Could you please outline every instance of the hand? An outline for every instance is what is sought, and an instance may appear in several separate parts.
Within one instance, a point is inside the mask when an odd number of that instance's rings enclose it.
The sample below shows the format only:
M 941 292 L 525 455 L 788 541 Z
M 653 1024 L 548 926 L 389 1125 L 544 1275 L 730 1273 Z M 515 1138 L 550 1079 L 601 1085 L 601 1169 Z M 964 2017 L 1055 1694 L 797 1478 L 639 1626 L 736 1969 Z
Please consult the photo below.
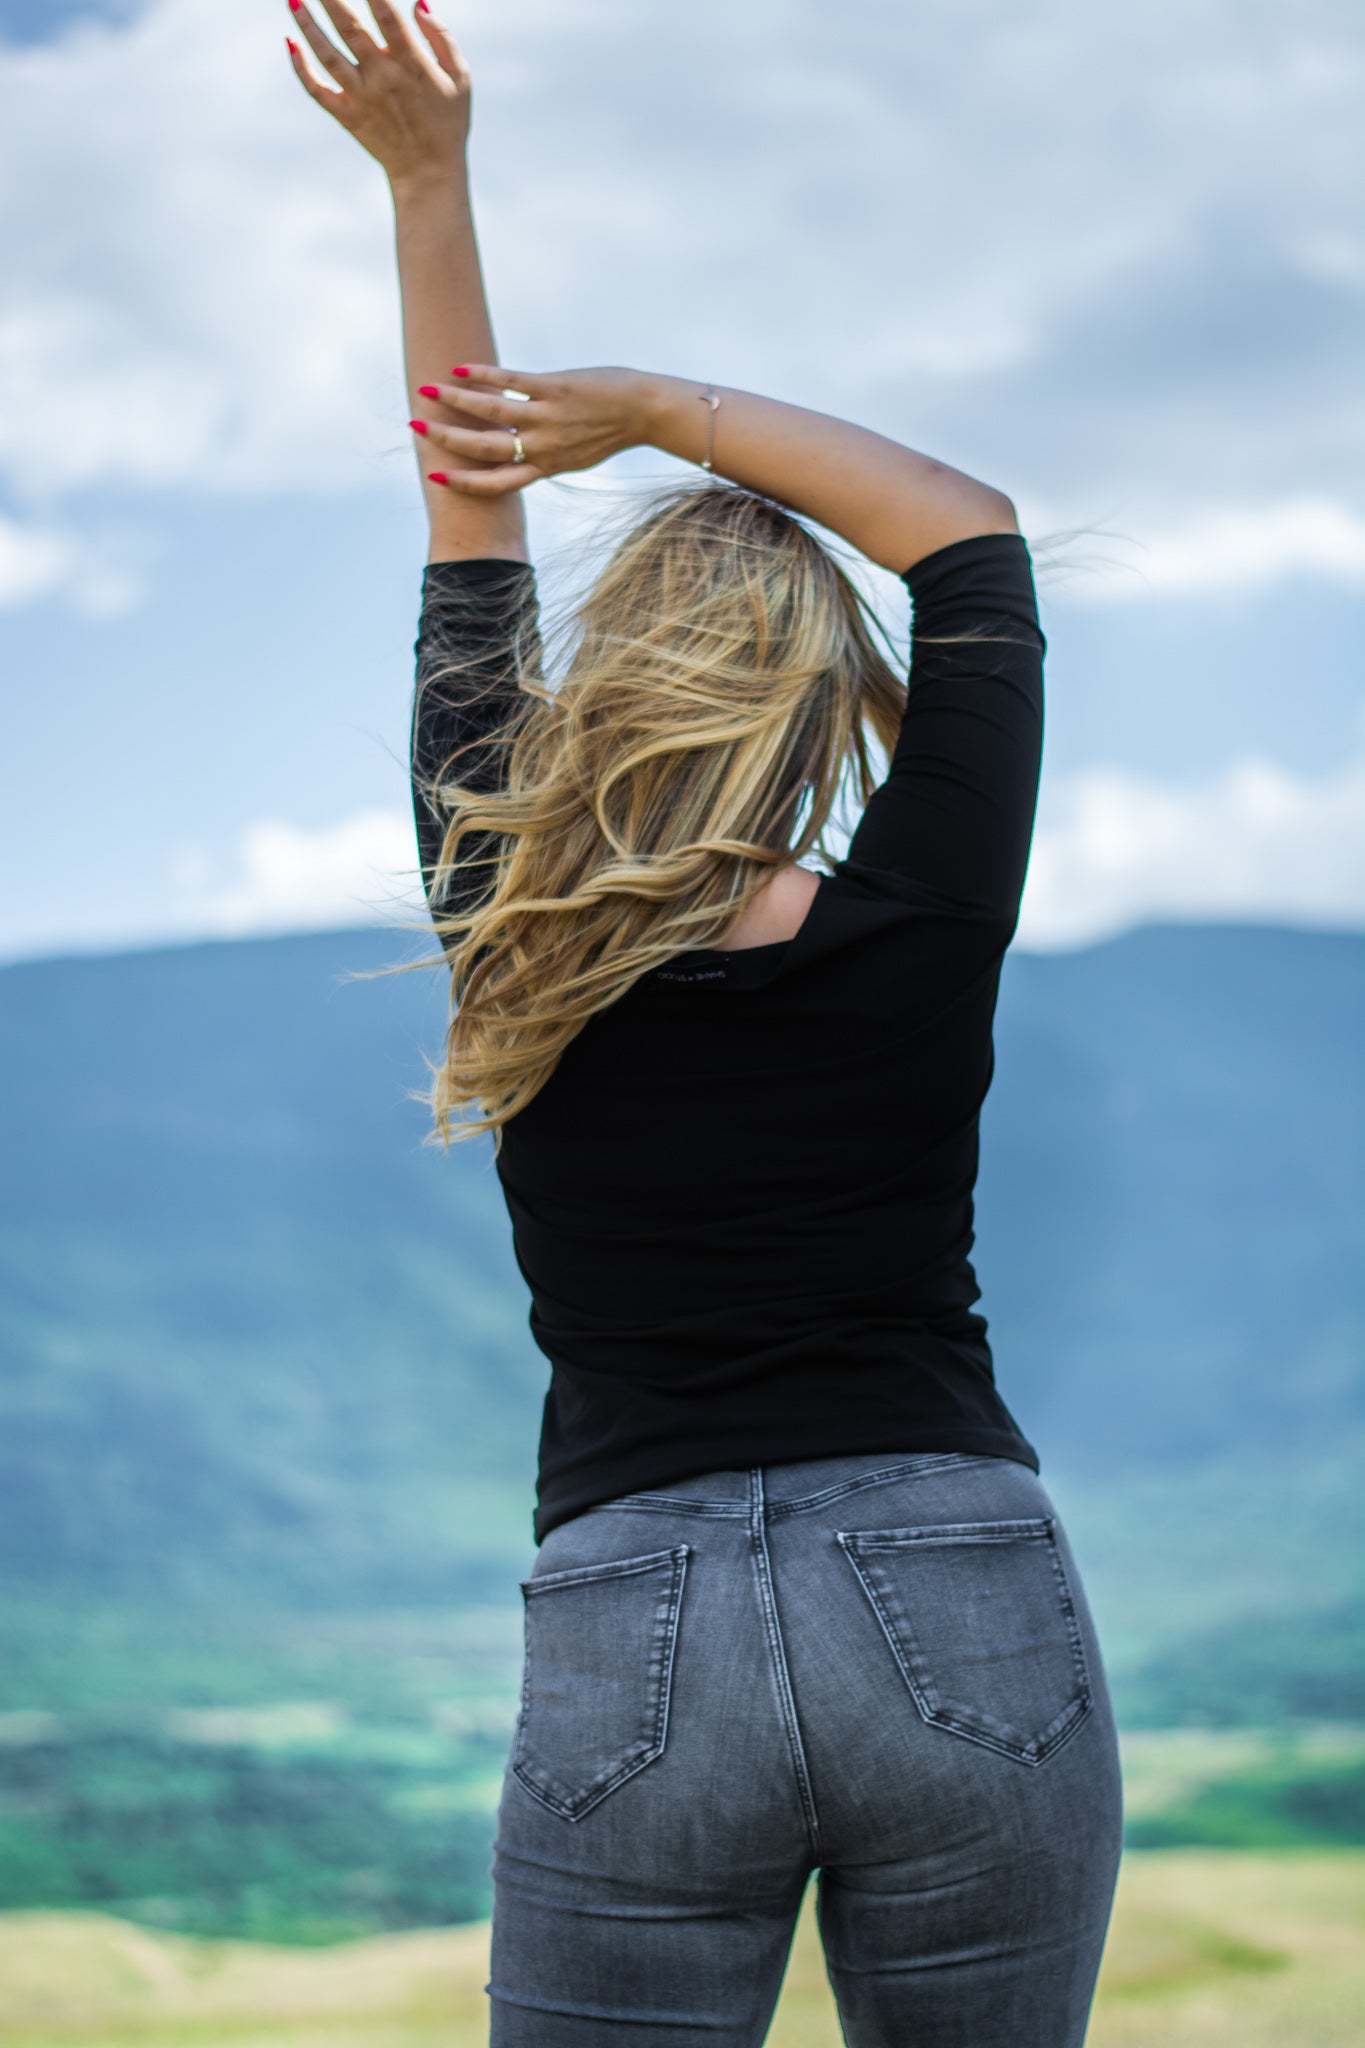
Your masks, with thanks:
M 460 161 L 467 142 L 470 116 L 470 73 L 453 39 L 419 0 L 414 13 L 422 41 L 389 0 L 370 0 L 372 13 L 386 41 L 379 44 L 343 0 L 313 0 L 334 26 L 350 56 L 343 55 L 326 36 L 302 0 L 289 0 L 291 12 L 322 70 L 336 82 L 336 91 L 314 80 L 300 49 L 290 40 L 290 56 L 297 76 L 312 99 L 325 109 L 380 163 L 394 184 L 447 170 L 452 161 Z
M 591 468 L 614 454 L 648 439 L 646 416 L 649 380 L 639 372 L 621 368 L 590 368 L 546 374 L 517 372 L 489 365 L 467 365 L 451 373 L 457 382 L 421 388 L 445 409 L 469 419 L 470 425 L 448 426 L 425 420 L 412 423 L 439 451 L 484 466 L 474 469 L 441 469 L 428 473 L 433 481 L 472 496 L 494 497 L 524 488 L 528 483 L 560 473 Z M 524 461 L 508 450 L 513 436 L 519 436 Z M 524 400 L 502 396 L 508 389 L 526 394 Z

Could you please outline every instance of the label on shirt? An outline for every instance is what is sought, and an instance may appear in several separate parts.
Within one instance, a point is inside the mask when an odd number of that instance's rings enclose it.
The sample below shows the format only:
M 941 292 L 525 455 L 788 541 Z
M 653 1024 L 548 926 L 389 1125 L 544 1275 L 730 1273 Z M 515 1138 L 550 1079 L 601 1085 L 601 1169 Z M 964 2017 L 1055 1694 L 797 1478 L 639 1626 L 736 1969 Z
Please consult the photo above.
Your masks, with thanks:
M 686 969 L 663 967 L 652 971 L 650 978 L 655 980 L 686 984 L 710 981 L 723 981 L 728 979 L 728 968 L 722 965 Z

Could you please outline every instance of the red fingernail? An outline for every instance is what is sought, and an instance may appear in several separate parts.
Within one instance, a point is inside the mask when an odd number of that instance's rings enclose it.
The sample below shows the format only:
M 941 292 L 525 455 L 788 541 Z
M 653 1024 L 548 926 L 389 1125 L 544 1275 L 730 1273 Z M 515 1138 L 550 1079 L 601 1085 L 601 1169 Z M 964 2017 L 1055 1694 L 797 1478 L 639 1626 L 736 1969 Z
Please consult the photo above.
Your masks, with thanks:
M 430 9 L 426 0 L 416 0 L 416 10 L 420 13 L 429 13 Z
M 426 421 L 414 419 L 408 423 L 413 431 L 421 435 L 426 435 L 428 430 Z
M 431 472 L 427 474 L 429 480 L 441 485 L 446 485 L 448 481 L 447 473 L 443 472 Z
M 302 0 L 289 0 L 289 4 L 291 11 L 296 12 L 301 11 L 302 5 Z
M 468 366 L 456 366 L 451 373 L 455 376 L 462 377 L 467 377 L 470 373 Z
M 434 400 L 439 399 L 439 388 L 433 385 L 418 386 L 419 394 Z
M 289 51 L 293 56 L 297 56 L 299 53 L 298 45 L 295 44 L 292 38 L 286 37 L 286 44 Z

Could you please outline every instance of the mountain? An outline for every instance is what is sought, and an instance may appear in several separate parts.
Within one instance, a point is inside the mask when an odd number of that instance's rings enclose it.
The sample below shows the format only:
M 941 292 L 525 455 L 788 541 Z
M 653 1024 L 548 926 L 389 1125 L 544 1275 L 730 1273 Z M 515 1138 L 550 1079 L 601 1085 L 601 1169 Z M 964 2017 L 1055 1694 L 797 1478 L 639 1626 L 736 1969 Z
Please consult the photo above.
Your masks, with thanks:
M 517 1579 L 528 1569 L 534 1451 L 546 1370 L 534 1349 L 488 1146 L 432 1149 L 414 1096 L 443 1031 L 444 991 L 430 971 L 363 978 L 403 955 L 404 940 L 368 931 L 14 966 L 0 982 L 0 1907 L 94 1907 L 183 1932 L 312 1941 L 485 1914 L 494 1803 L 521 1679 Z M 1082 1562 L 1128 1744 L 1134 1842 L 1339 1844 L 1365 1831 L 1365 1665 L 1360 1262 L 1362 949 L 1356 937 L 1256 928 L 1154 928 L 1070 956 L 1011 955 L 1002 982 L 995 1083 L 984 1118 L 977 1260 L 1003 1390 L 1033 1440 Z
M 1276 928 L 1153 927 L 1081 953 L 1010 957 L 1001 994 L 997 1079 L 985 1111 L 978 1220 L 983 1279 L 1002 1379 L 1016 1392 L 1031 1427 L 1062 1463 L 1127 1470 L 1139 1461 L 1190 1463 L 1217 1454 L 1272 1450 L 1283 1458 L 1331 1445 L 1362 1420 L 1365 1209 L 1365 947 L 1359 937 Z
M 424 1057 L 440 1045 L 445 992 L 428 969 L 355 980 L 404 957 L 405 940 L 368 930 L 16 965 L 0 973 L 0 1297 L 0 1569 L 8 1582 L 187 1591 L 222 1577 L 341 1605 L 506 1586 L 507 1560 L 527 1554 L 533 1452 L 546 1371 L 526 1332 L 526 1306 L 487 1145 L 425 1146 Z M 1329 1466 L 1362 1425 L 1361 1118 L 1365 950 L 1356 936 L 1263 927 L 1154 927 L 1069 955 L 1010 955 L 998 1011 L 996 1080 L 984 1115 L 976 1258 L 1002 1389 L 1052 1474 L 1084 1493 L 1247 1460 Z

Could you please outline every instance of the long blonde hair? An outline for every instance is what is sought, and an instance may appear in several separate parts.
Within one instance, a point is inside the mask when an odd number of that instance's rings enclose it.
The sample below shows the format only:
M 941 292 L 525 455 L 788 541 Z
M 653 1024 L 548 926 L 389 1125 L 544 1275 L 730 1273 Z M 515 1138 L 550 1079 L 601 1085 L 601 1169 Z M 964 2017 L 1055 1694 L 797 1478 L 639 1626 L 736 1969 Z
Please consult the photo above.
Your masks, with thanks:
M 430 1099 L 437 1129 L 446 1140 L 500 1128 L 534 1098 L 581 1027 L 669 957 L 716 941 L 779 865 L 816 851 L 847 774 L 864 802 L 876 780 L 868 733 L 889 753 L 905 707 L 905 686 L 876 645 L 877 623 L 846 573 L 813 534 L 775 503 L 728 484 L 685 484 L 657 493 L 574 612 L 562 681 L 548 685 L 535 631 L 517 635 L 515 709 L 491 740 L 500 775 L 492 790 L 461 785 L 459 756 L 446 763 L 427 796 L 449 818 L 431 897 L 451 975 L 452 1018 Z M 471 859 L 486 869 L 483 885 L 460 911 L 441 909 L 442 886 L 459 866 L 467 890 Z M 449 667 L 428 678 L 425 687 L 450 686 Z

